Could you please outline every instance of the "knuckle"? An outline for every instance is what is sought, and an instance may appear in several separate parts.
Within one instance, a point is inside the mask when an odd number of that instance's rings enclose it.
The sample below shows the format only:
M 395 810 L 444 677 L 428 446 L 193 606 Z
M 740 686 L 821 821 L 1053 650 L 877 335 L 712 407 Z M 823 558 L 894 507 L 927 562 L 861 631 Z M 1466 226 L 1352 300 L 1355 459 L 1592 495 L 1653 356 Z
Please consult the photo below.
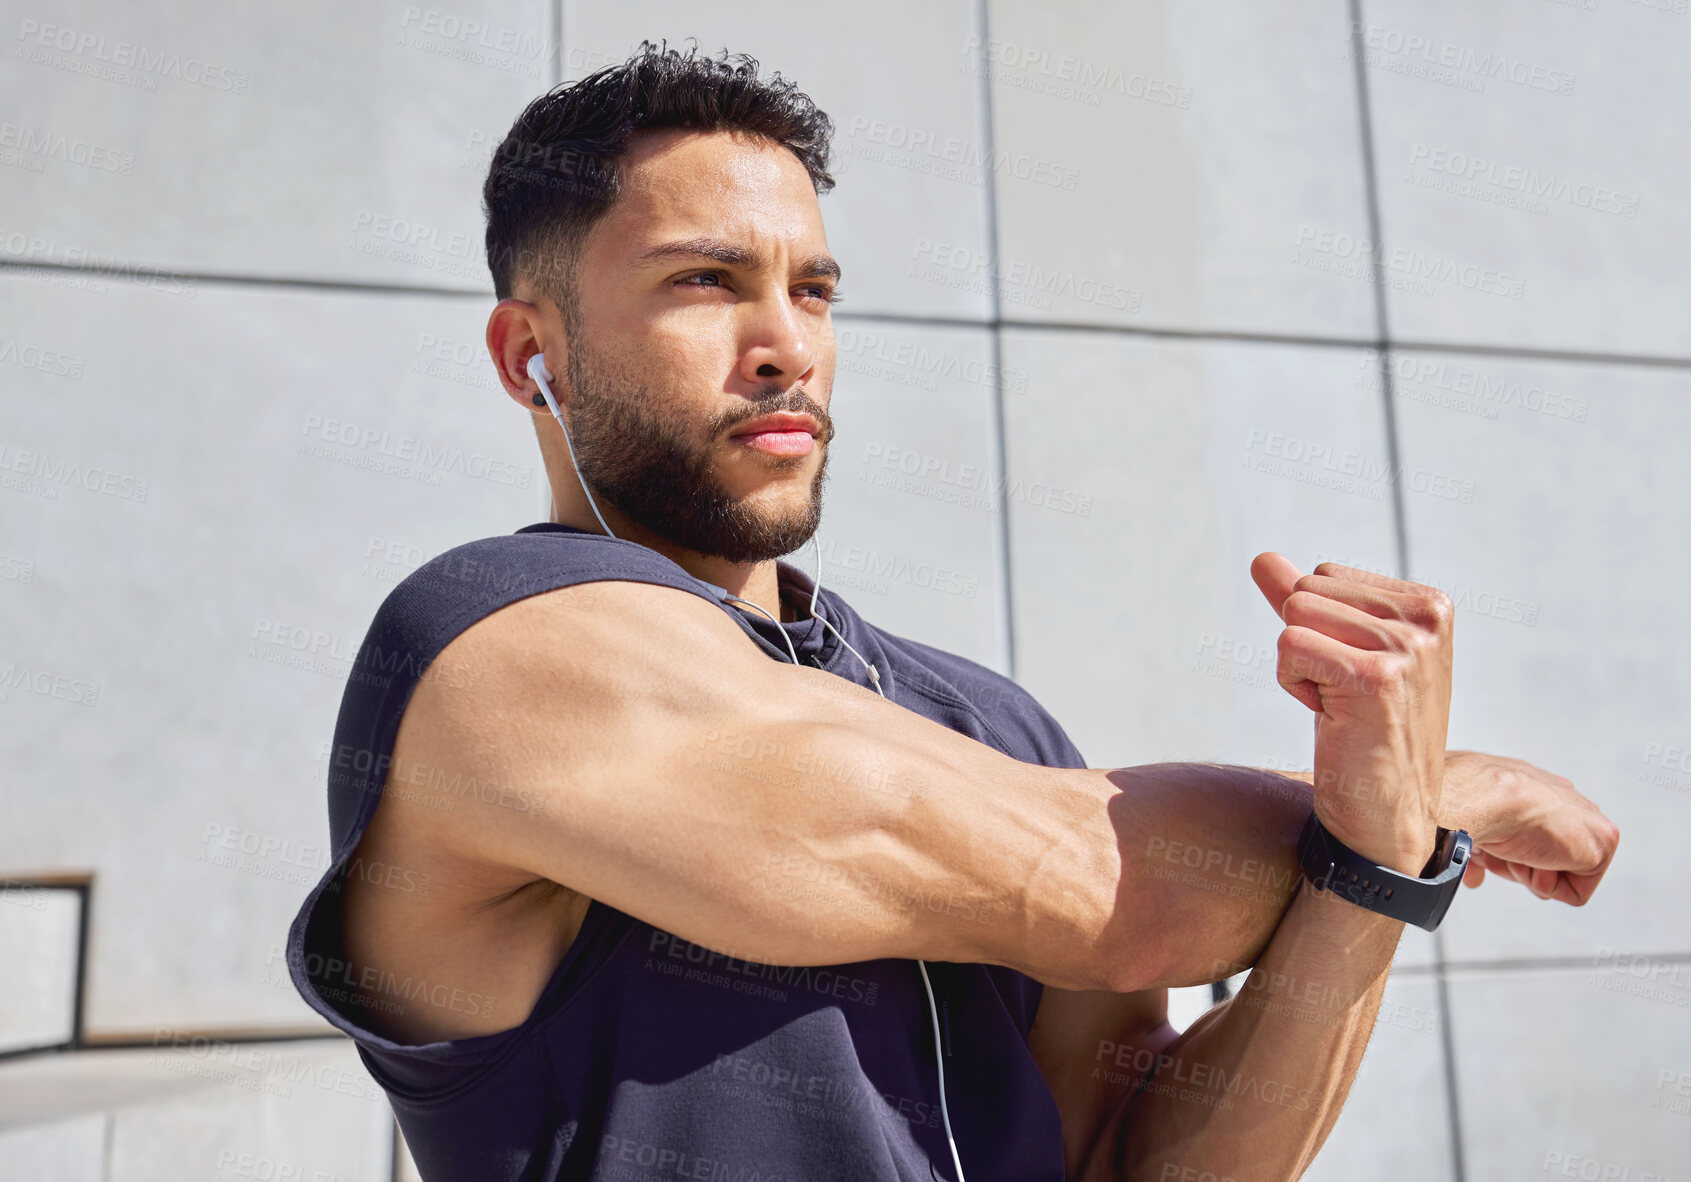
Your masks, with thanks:
M 1386 653 L 1376 653 L 1363 663 L 1361 670 L 1368 680 L 1387 690 L 1396 691 L 1405 687 L 1409 683 L 1410 663 L 1396 654 Z
M 1295 589 L 1286 598 L 1282 604 L 1283 615 L 1288 614 L 1306 615 L 1322 597 L 1312 591 Z
M 1416 601 L 1420 616 L 1431 626 L 1442 632 L 1448 628 L 1454 618 L 1455 611 L 1453 602 L 1449 595 L 1439 588 L 1422 586 L 1417 594 Z
M 1401 635 L 1403 650 L 1410 654 L 1423 655 L 1438 651 L 1444 643 L 1438 634 L 1419 628 L 1411 628 Z

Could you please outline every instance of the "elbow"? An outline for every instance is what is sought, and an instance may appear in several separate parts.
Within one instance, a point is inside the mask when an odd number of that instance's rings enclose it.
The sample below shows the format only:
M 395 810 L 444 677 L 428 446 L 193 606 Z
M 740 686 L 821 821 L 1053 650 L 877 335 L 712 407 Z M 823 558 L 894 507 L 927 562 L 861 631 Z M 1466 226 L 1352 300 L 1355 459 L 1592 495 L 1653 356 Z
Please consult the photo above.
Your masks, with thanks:
M 1164 934 L 1157 931 L 1140 917 L 1118 915 L 1114 918 L 1098 943 L 1097 956 L 1089 974 L 1093 982 L 1083 988 L 1122 993 L 1136 993 L 1166 984 L 1175 964 Z

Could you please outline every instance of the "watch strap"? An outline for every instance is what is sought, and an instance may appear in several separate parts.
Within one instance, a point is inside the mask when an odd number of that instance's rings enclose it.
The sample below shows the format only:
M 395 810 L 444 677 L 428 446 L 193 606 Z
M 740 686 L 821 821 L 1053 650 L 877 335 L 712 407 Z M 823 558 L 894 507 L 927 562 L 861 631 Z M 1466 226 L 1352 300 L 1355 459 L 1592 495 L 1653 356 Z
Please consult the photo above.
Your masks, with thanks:
M 1377 864 L 1349 848 L 1322 825 L 1318 816 L 1312 811 L 1299 842 L 1298 856 L 1305 878 L 1315 887 L 1382 915 L 1432 931 L 1438 927 L 1447 912 L 1464 875 L 1471 852 L 1472 838 L 1465 830 L 1438 829 L 1435 850 L 1421 876 L 1416 878 Z

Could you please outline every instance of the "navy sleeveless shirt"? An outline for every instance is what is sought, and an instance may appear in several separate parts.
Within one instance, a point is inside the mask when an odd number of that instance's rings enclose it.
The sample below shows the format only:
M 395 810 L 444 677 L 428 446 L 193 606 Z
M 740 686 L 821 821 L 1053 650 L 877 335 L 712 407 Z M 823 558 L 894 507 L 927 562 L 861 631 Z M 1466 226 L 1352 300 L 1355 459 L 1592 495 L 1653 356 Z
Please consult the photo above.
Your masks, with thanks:
M 340 947 L 340 885 L 379 800 L 402 714 L 415 686 L 448 643 L 485 616 L 522 598 L 585 581 L 627 580 L 672 587 L 717 602 L 772 659 L 790 662 L 783 630 L 804 662 L 869 687 L 864 666 L 812 617 L 783 624 L 721 602 L 681 566 L 646 546 L 552 522 L 457 546 L 420 567 L 394 589 L 377 611 L 344 690 L 329 761 L 328 796 L 333 861 L 296 916 L 288 937 L 292 981 L 312 1008 L 355 1040 L 362 1060 L 387 1095 L 426 1182 L 605 1180 L 744 1182 L 927 1182 L 956 1179 L 940 1111 L 932 1021 L 917 962 L 898 958 L 807 968 L 747 962 L 692 943 L 595 900 L 525 1022 L 496 1034 L 417 1044 L 392 1041 L 360 1024 L 353 973 Z M 1002 966 L 927 961 L 940 1017 L 947 1108 L 968 1182 L 1064 1182 L 1059 1110 L 1026 1044 L 1043 989 L 1039 982 Z M 888 699 L 1026 763 L 1080 768 L 1085 762 L 1058 724 L 1015 682 L 974 662 L 873 627 L 825 586 L 818 595 L 821 612 L 878 671 Z M 783 561 L 776 566 L 784 600 L 809 606 L 810 578 Z M 435 983 L 406 980 L 393 988 L 438 1004 L 476 1003 Z M 941 909 L 955 904 L 916 891 L 905 905 Z M 774 753 L 766 774 L 793 775 L 790 755 Z M 736 755 L 737 736 L 723 735 L 723 758 Z M 795 889 L 802 889 L 808 867 L 794 866 Z

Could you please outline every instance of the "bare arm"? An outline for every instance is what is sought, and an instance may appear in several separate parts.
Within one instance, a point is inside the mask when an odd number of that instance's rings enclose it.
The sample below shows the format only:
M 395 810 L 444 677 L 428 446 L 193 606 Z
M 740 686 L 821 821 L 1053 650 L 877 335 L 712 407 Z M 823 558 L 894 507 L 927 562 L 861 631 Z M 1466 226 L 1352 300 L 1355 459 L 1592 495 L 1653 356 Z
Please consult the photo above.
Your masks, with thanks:
M 1402 924 L 1305 885 L 1285 915 L 1239 998 L 1215 1009 L 1146 1063 L 1130 1062 L 1121 1079 L 1132 1089 L 1107 1122 L 1082 1173 L 1083 1182 L 1125 1182 L 1207 1176 L 1253 1182 L 1289 1182 L 1303 1175 L 1338 1116 L 1370 1035 Z M 1437 590 L 1329 563 L 1304 577 L 1280 555 L 1265 554 L 1254 561 L 1251 573 L 1287 625 L 1280 638 L 1277 676 L 1282 686 L 1316 713 L 1313 804 L 1322 824 L 1362 856 L 1407 875 L 1419 874 L 1432 851 L 1441 795 L 1451 676 L 1451 603 Z M 1348 785 L 1370 785 L 1367 804 L 1341 790 Z
M 1239 996 L 1212 1009 L 1154 1056 L 1135 1046 L 1101 1045 L 1094 1056 L 1101 1083 L 1117 1093 L 1120 1105 L 1102 1131 L 1080 1178 L 1085 1182 L 1212 1176 L 1248 1182 L 1299 1178 L 1325 1140 L 1339 1114 L 1371 1034 L 1390 965 L 1403 925 L 1306 887 L 1295 900 Z
M 888 957 L 1004 964 L 1060 988 L 1127 990 L 1211 980 L 1216 961 L 1253 961 L 1272 933 L 1297 881 L 1292 846 L 1309 806 L 1307 792 L 1270 773 L 1189 763 L 1110 770 L 1051 769 L 1017 761 L 829 673 L 768 660 L 717 607 L 679 590 L 607 581 L 522 599 L 465 631 L 441 656 L 476 677 L 422 679 L 401 723 L 394 774 L 425 764 L 434 780 L 494 785 L 448 813 L 405 793 L 386 803 L 407 810 L 410 830 L 464 860 L 522 881 L 554 881 L 719 952 L 776 964 L 827 964 Z M 1211 880 L 1218 864 L 1248 876 L 1246 893 L 1217 893 Z M 1205 860 L 1212 875 L 1194 876 L 1190 859 Z

